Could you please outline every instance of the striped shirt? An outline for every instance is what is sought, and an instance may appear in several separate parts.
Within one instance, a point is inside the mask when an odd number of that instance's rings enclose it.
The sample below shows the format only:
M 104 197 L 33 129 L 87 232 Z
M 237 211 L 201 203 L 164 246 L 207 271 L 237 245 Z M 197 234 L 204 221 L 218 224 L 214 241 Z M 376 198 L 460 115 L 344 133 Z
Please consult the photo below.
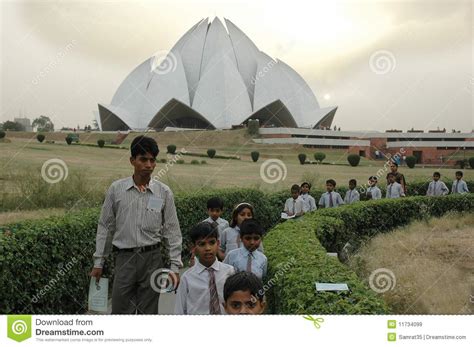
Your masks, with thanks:
M 469 191 L 467 185 L 465 181 L 461 179 L 462 180 L 457 180 L 453 181 L 452 189 L 452 193 L 468 193 Z
M 309 212 L 313 211 L 317 209 L 314 197 L 313 197 L 307 193 L 305 194 L 301 194 L 300 196 L 303 201 L 303 211 L 305 212 Z
M 441 180 L 436 181 L 432 180 L 434 181 L 430 182 L 427 191 L 426 195 L 429 196 L 439 196 L 446 195 L 449 193 L 449 189 L 447 187 L 444 182 L 440 181 Z
M 406 196 L 403 190 L 402 185 L 396 182 L 393 183 L 388 185 L 387 188 L 386 194 L 386 198 L 398 198 Z
M 319 201 L 319 205 L 324 208 L 335 207 L 345 204 L 342 198 L 338 192 L 331 191 L 333 192 L 326 192 L 322 194 L 320 199 Z
M 367 194 L 368 196 L 370 192 L 370 195 L 371 199 L 375 200 L 380 199 L 382 198 L 382 194 L 380 189 L 376 186 L 372 186 L 367 188 Z
M 352 204 L 352 203 L 360 201 L 360 196 L 359 192 L 355 189 L 350 189 L 346 192 L 344 200 L 345 205 L 346 204 Z
M 173 194 L 169 187 L 158 181 L 151 181 L 144 192 L 140 192 L 132 177 L 128 177 L 112 183 L 106 194 L 97 229 L 96 242 L 96 250 L 94 254 L 94 267 L 102 267 L 104 260 L 110 253 L 112 245 L 120 249 L 131 248 L 153 245 L 163 241 L 167 243 L 171 265 L 171 270 L 177 272 L 181 265 L 182 237 L 176 211 Z
M 249 256 L 252 258 L 251 263 L 251 272 L 261 279 L 266 276 L 267 270 L 267 257 L 263 253 L 258 251 L 250 252 L 244 247 L 230 251 L 225 258 L 223 262 L 230 265 L 234 267 L 236 271 L 247 271 L 247 265 Z

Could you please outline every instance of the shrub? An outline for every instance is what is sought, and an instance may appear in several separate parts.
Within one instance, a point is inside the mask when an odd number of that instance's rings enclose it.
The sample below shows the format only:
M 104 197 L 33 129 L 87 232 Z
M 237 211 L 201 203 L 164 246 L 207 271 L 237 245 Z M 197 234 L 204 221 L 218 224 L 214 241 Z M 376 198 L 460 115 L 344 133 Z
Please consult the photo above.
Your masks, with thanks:
M 167 153 L 172 154 L 176 154 L 176 149 L 177 149 L 176 145 L 171 144 L 167 146 Z
M 219 155 L 215 154 L 213 158 L 220 159 L 225 159 L 240 160 L 240 157 L 235 155 Z M 210 156 L 206 153 L 202 153 L 186 152 L 182 152 L 179 154 L 187 156 L 206 157 L 206 158 Z
M 257 135 L 259 132 L 259 120 L 255 120 L 251 119 L 248 122 L 248 128 L 247 130 L 250 135 L 253 136 Z
M 216 150 L 214 149 L 209 149 L 207 150 L 207 154 L 212 160 L 216 154 Z
M 66 136 L 65 140 L 68 145 L 71 145 L 72 141 L 73 143 L 73 138 L 69 136 Z
M 1 130 L 0 131 L 0 139 L 3 139 L 6 135 L 5 131 Z
M 306 154 L 302 153 L 301 152 L 298 156 L 299 161 L 301 165 L 304 165 L 306 160 Z
M 414 168 L 416 164 L 417 160 L 418 159 L 414 156 L 407 156 L 406 159 L 406 163 L 409 168 Z
M 191 162 L 192 165 L 199 165 L 200 164 L 199 160 L 193 159 Z
M 205 160 L 201 160 L 201 164 L 204 164 L 202 165 L 207 164 L 207 161 Z
M 38 134 L 36 137 L 39 142 L 42 143 L 44 140 L 45 139 L 45 135 L 43 134 Z
M 101 148 L 103 148 L 105 144 L 105 141 L 103 139 L 99 139 L 97 142 L 98 146 Z
M 167 163 L 167 159 L 165 158 L 161 158 L 160 161 L 160 163 Z
M 461 160 L 457 160 L 456 162 L 456 166 L 462 169 L 463 169 L 467 166 L 468 162 L 468 160 L 467 159 L 463 159 Z
M 178 163 L 176 164 L 183 164 L 186 162 L 182 159 L 178 159 L 176 162 Z
M 251 153 L 251 157 L 253 161 L 253 162 L 257 162 L 259 158 L 259 154 L 261 154 L 257 151 L 252 151 Z
M 474 157 L 472 157 L 468 159 L 469 165 L 471 169 L 474 169 Z M 0 137 L 1 139 L 1 135 L 0 133 Z
M 322 162 L 326 157 L 326 155 L 325 154 L 321 152 L 318 152 L 314 154 L 314 158 L 317 162 L 322 163 Z
M 354 167 L 358 166 L 358 165 L 360 161 L 360 156 L 356 154 L 349 154 L 347 158 L 348 161 L 350 165 Z

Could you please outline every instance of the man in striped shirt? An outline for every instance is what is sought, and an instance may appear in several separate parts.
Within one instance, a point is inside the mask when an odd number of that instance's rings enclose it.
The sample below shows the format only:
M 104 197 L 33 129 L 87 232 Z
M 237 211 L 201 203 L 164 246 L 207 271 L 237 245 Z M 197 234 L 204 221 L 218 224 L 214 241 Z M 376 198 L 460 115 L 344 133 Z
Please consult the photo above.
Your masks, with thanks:
M 100 279 L 105 258 L 110 254 L 112 248 L 116 253 L 114 279 L 112 298 L 112 314 L 158 314 L 159 293 L 163 291 L 156 282 L 161 283 L 160 278 L 167 277 L 172 288 L 177 289 L 179 282 L 179 269 L 182 265 L 181 260 L 182 238 L 172 192 L 168 186 L 150 177 L 156 165 L 156 158 L 159 152 L 158 145 L 154 139 L 139 135 L 132 141 L 130 162 L 134 169 L 133 176 L 113 182 L 106 195 L 98 224 L 94 257 L 94 266 L 89 276 Z M 163 270 L 162 256 L 160 252 L 162 242 L 166 242 L 171 265 L 169 269 Z

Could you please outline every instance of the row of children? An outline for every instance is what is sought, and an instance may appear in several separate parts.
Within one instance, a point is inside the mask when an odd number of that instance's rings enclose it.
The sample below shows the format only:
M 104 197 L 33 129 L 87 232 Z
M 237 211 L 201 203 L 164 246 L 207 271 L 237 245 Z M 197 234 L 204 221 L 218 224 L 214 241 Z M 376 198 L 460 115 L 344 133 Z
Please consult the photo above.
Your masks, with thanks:
M 305 182 L 299 186 L 296 184 L 291 187 L 291 197 L 285 201 L 284 211 L 288 217 L 297 217 L 302 215 L 307 212 L 313 211 L 317 209 L 314 197 L 309 194 L 311 187 L 309 183 Z M 343 200 L 339 193 L 335 191 L 336 185 L 336 181 L 329 178 L 326 182 L 326 192 L 321 195 L 318 204 L 320 208 L 330 208 L 345 204 L 351 204 L 360 201 L 360 193 L 356 190 L 357 182 L 354 178 L 349 180 L 348 189 Z M 405 187 L 396 180 L 398 176 L 394 173 L 390 172 L 387 176 L 387 181 L 386 198 L 398 198 L 406 196 Z M 449 190 L 444 182 L 440 180 L 441 176 L 440 172 L 433 172 L 433 179 L 429 184 L 426 194 L 428 196 L 440 196 L 449 194 Z M 376 176 L 370 176 L 368 182 L 368 187 L 365 192 L 366 198 L 376 200 L 382 198 L 382 192 L 377 186 L 378 180 Z M 463 171 L 456 171 L 451 192 L 453 194 L 469 192 L 466 182 L 462 179 L 463 175 Z
M 254 217 L 254 207 L 248 203 L 240 203 L 233 210 L 230 224 L 221 217 L 224 207 L 222 199 L 215 197 L 208 200 L 207 209 L 209 217 L 192 228 L 190 235 L 192 245 L 190 267 L 182 276 L 177 292 L 175 307 L 175 314 L 258 314 L 263 312 L 265 307 L 264 291 L 262 279 L 266 276 L 267 266 L 267 259 L 263 252 L 262 238 L 265 230 Z

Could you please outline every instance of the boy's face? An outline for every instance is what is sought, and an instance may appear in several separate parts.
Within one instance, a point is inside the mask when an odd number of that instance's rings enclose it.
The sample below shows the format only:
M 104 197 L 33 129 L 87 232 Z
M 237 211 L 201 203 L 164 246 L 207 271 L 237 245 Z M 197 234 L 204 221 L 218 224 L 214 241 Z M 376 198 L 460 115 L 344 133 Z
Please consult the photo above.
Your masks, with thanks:
M 438 181 L 440 178 L 440 176 L 438 175 L 433 175 L 433 179 L 434 181 Z
M 233 292 L 231 296 L 223 303 L 224 308 L 227 314 L 262 314 L 265 308 L 265 302 L 257 299 L 251 294 L 250 289 L 246 291 L 237 291 Z
M 244 220 L 253 218 L 251 210 L 248 208 L 244 208 L 237 216 L 237 225 L 239 225 L 239 227 Z
M 300 193 L 296 190 L 292 190 L 291 193 L 292 198 L 296 200 L 298 198 L 299 194 Z
M 194 249 L 195 253 L 199 260 L 201 264 L 207 267 L 211 266 L 215 262 L 217 252 L 221 242 L 214 237 L 209 237 L 207 238 L 203 238 L 196 241 Z
M 395 181 L 395 177 L 393 175 L 389 175 L 391 176 L 388 176 L 388 180 L 390 183 L 394 183 Z
M 261 236 L 258 234 L 246 234 L 241 237 L 241 240 L 244 246 L 248 251 L 252 252 L 256 250 L 260 246 L 261 240 Z
M 356 184 L 352 182 L 349 183 L 349 187 L 352 191 L 356 186 Z
M 372 179 L 370 180 L 369 181 L 369 185 L 372 187 L 376 185 L 377 184 L 377 180 Z
M 457 180 L 461 180 L 462 179 L 462 175 L 457 174 L 455 175 Z
M 326 186 L 326 188 L 328 192 L 332 192 L 334 189 L 334 185 L 330 184 L 332 183 L 327 183 Z
M 138 155 L 135 157 L 130 157 L 130 162 L 134 168 L 134 174 L 143 177 L 150 177 L 153 171 L 156 166 L 156 158 L 150 153 L 148 153 L 144 155 Z
M 303 185 L 302 187 L 301 185 L 302 191 L 304 194 L 305 194 L 309 192 L 309 186 L 307 185 Z
M 219 208 L 211 208 L 209 209 L 208 210 L 208 214 L 211 218 L 212 220 L 216 221 L 221 215 L 223 211 Z
M 395 164 L 391 163 L 390 166 L 390 168 L 392 172 L 396 172 L 398 169 L 398 168 Z

